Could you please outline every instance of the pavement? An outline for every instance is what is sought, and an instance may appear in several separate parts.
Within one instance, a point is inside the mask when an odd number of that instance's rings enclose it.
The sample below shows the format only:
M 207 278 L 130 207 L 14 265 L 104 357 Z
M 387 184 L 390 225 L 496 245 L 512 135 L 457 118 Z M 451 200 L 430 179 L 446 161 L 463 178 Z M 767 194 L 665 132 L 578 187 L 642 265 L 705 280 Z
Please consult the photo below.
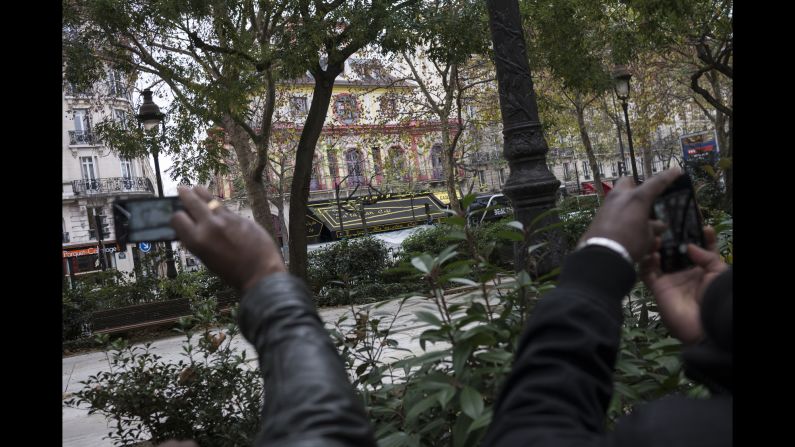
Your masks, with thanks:
M 392 332 L 390 337 L 398 341 L 398 348 L 408 348 L 410 352 L 417 355 L 424 352 L 419 345 L 419 335 L 427 328 L 428 324 L 418 321 L 414 313 L 422 309 L 438 316 L 438 310 L 432 300 L 426 297 L 415 296 L 404 300 L 392 300 L 361 306 L 348 306 L 320 309 L 319 314 L 328 329 L 337 327 L 344 333 L 351 328 L 355 321 L 352 312 L 370 311 L 371 318 L 382 315 L 381 327 L 392 324 Z M 103 415 L 89 415 L 86 408 L 73 408 L 63 405 L 63 442 L 62 446 L 85 447 L 110 447 L 114 445 L 106 437 L 112 431 Z M 65 401 L 83 386 L 78 382 L 86 380 L 90 376 L 109 369 L 109 361 L 104 352 L 95 352 L 63 358 L 62 364 L 62 387 Z M 176 362 L 184 358 L 182 347 L 185 340 L 183 335 L 151 342 L 151 347 L 156 354 L 162 356 L 163 360 Z M 474 296 L 471 287 L 462 287 L 445 292 L 448 303 L 470 299 Z M 245 350 L 254 365 L 257 357 L 252 347 L 241 337 L 237 337 L 231 342 L 235 349 Z M 403 350 L 385 349 L 382 355 L 382 361 L 392 362 L 406 356 L 410 353 Z M 441 344 L 433 345 L 429 344 L 425 347 L 430 351 L 447 347 Z M 348 316 L 341 323 L 340 319 L 344 316 Z

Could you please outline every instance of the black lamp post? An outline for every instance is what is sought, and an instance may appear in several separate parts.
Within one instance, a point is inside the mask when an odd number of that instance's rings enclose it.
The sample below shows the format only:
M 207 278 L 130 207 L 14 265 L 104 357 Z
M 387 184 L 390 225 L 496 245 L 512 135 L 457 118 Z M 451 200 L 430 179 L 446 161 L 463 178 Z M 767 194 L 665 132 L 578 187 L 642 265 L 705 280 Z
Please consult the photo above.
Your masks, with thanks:
M 616 95 L 621 101 L 625 119 L 627 130 L 628 143 L 629 147 L 633 177 L 636 184 L 640 184 L 637 172 L 636 161 L 633 146 L 631 129 L 628 114 L 628 105 L 627 101 L 630 93 L 630 83 L 631 75 L 625 66 L 617 66 L 613 72 L 613 77 L 615 81 L 615 91 Z
M 619 118 L 617 117 L 616 123 L 621 159 L 618 163 L 618 173 L 619 177 L 626 175 L 625 156 L 624 148 L 621 133 Z M 613 104 L 613 109 L 615 109 L 615 100 L 611 97 Z
M 149 131 L 155 128 L 160 124 L 163 128 L 162 137 L 165 137 L 165 114 L 162 113 L 157 105 L 152 101 L 152 92 L 149 88 L 143 91 L 144 98 L 143 103 L 139 108 L 139 112 L 136 116 L 140 127 L 142 124 L 145 131 Z M 167 278 L 175 278 L 177 274 L 175 266 L 173 251 L 170 243 L 166 241 L 165 246 L 167 270 Z M 153 154 L 155 166 L 155 171 L 159 197 L 164 197 L 164 193 L 159 164 L 159 154 L 157 145 L 153 145 Z
M 516 219 L 529 229 L 531 222 L 541 227 L 553 224 L 559 221 L 557 214 L 545 213 L 554 207 L 560 183 L 549 170 L 546 161 L 548 146 L 543 134 L 526 49 L 518 0 L 486 0 L 493 44 L 504 140 L 503 155 L 510 167 L 510 175 L 503 187 L 503 194 L 510 199 Z M 535 234 L 521 244 L 517 244 L 515 252 L 516 271 L 523 270 L 542 275 L 561 264 L 563 241 L 561 232 L 554 230 L 541 235 Z M 541 252 L 535 252 L 530 259 L 528 249 L 532 244 L 548 242 Z

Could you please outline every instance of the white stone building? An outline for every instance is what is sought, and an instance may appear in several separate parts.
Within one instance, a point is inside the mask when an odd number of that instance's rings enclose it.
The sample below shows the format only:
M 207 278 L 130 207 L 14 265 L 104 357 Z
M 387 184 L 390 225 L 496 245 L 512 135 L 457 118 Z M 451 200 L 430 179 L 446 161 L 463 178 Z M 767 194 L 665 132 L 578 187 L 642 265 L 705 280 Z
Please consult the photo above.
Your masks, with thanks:
M 137 248 L 130 243 L 125 252 L 116 240 L 111 203 L 116 197 L 126 198 L 152 196 L 156 193 L 155 175 L 147 158 L 123 159 L 101 144 L 92 130 L 93 126 L 105 120 L 119 120 L 127 122 L 134 112 L 131 100 L 131 82 L 126 82 L 121 74 L 112 70 L 107 73 L 107 80 L 97 83 L 89 92 L 78 92 L 68 86 L 62 91 L 62 192 L 63 272 L 69 282 L 78 276 L 106 269 L 116 269 L 123 272 L 133 272 L 139 253 Z M 102 216 L 100 224 L 102 228 L 101 243 L 98 237 L 96 215 Z M 102 258 L 97 253 L 104 252 Z

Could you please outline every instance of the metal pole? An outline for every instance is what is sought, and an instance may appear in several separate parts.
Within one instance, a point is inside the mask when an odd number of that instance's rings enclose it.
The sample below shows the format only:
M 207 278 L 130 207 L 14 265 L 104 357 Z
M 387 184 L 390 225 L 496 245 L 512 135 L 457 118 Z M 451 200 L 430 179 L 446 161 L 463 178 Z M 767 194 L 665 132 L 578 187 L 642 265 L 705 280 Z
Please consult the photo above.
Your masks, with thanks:
M 504 139 L 503 154 L 510 167 L 510 175 L 502 190 L 512 203 L 516 218 L 527 228 L 537 216 L 555 207 L 556 196 L 560 183 L 549 170 L 546 161 L 548 146 L 544 138 L 538 112 L 536 96 L 529 66 L 519 7 L 517 0 L 487 0 L 490 29 L 493 43 Z M 517 271 L 525 270 L 535 275 L 543 275 L 561 264 L 563 243 L 560 231 L 554 230 L 534 236 L 515 246 L 515 267 Z M 533 255 L 537 262 L 531 267 L 528 257 L 528 247 L 539 242 L 547 242 L 542 251 L 536 251 Z M 559 218 L 556 213 L 551 213 L 537 225 L 541 227 L 558 222 Z
M 637 172 L 636 161 L 632 141 L 632 136 L 629 118 L 628 117 L 628 105 L 626 100 L 622 100 L 622 106 L 624 113 L 625 120 L 627 129 L 628 142 L 631 160 L 632 171 L 635 184 L 639 184 L 639 178 Z
M 412 215 L 412 222 L 413 226 L 416 226 L 416 219 L 414 207 L 414 192 L 412 188 L 410 199 Z
M 340 183 L 335 182 L 335 187 L 336 199 L 338 211 L 338 215 L 340 227 L 340 231 L 343 235 L 344 237 L 344 226 L 343 222 L 342 211 L 339 197 Z
M 620 126 L 620 124 L 617 119 L 616 123 L 617 127 L 617 131 L 620 151 L 621 156 L 621 160 L 618 164 L 619 172 L 618 171 L 619 176 L 626 175 L 626 167 L 624 164 L 624 160 L 626 159 L 625 155 Z M 611 99 L 615 108 L 615 99 L 611 94 Z
M 97 208 L 94 208 L 95 212 L 94 217 L 98 243 L 98 255 L 101 267 L 103 271 L 107 270 L 107 265 L 104 250 L 103 238 L 102 237 L 101 219 L 100 215 L 96 212 Z
M 172 279 L 177 276 L 174 260 L 172 247 L 170 242 L 165 242 L 166 261 L 167 271 L 167 277 Z M 153 150 L 153 155 L 155 166 L 156 179 L 158 188 L 158 196 L 163 199 L 164 193 L 160 170 L 159 163 L 159 149 L 155 146 Z M 163 138 L 165 135 L 165 125 L 163 122 Z

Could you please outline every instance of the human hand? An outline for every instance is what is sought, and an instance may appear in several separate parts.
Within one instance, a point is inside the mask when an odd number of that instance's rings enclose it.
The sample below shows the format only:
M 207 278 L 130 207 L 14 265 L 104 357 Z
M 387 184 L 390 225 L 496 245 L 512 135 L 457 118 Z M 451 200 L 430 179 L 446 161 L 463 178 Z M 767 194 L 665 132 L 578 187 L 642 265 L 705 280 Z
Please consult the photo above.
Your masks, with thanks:
M 244 291 L 248 289 L 261 279 L 273 273 L 286 271 L 277 247 L 270 235 L 256 222 L 240 217 L 222 206 L 211 211 L 207 204 L 213 197 L 204 187 L 197 187 L 192 189 L 180 188 L 178 192 L 185 210 L 177 212 L 172 218 L 171 223 L 178 237 L 190 252 L 198 256 L 207 267 L 216 273 L 226 282 L 239 290 Z
M 665 274 L 660 271 L 660 256 L 656 249 L 641 264 L 641 278 L 655 296 L 662 320 L 673 336 L 687 344 L 697 343 L 704 335 L 701 320 L 701 301 L 708 285 L 722 272 L 728 268 L 719 255 L 717 248 L 717 239 L 714 229 L 710 227 L 704 227 L 704 236 L 707 249 L 703 249 L 694 244 L 688 244 L 688 256 L 696 265 L 686 270 Z M 661 241 L 657 237 L 655 245 L 658 249 Z
M 649 251 L 654 243 L 653 221 L 649 218 L 653 201 L 671 184 L 682 174 L 682 170 L 677 167 L 665 171 L 652 177 L 641 185 L 637 187 L 631 177 L 624 177 L 619 180 L 614 188 L 606 198 L 593 221 L 580 240 L 581 243 L 592 237 L 604 237 L 619 243 L 627 250 L 631 258 L 636 262 L 642 259 Z

